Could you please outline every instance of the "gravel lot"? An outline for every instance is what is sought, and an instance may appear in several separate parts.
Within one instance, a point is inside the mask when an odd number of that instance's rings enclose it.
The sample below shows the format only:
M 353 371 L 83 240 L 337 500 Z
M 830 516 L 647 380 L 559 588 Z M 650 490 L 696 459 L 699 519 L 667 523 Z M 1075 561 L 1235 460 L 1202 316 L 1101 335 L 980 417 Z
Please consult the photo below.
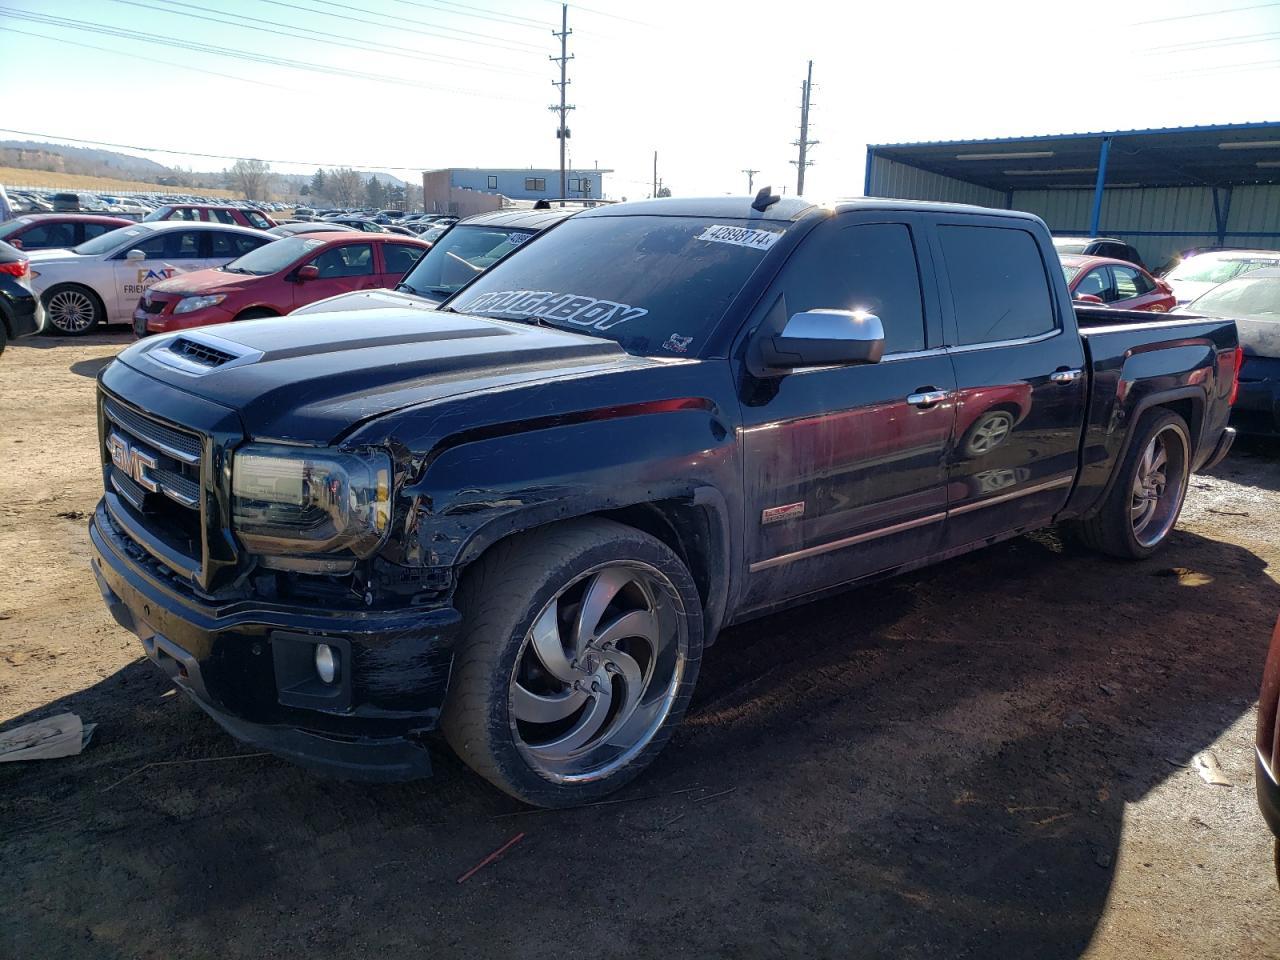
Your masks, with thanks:
M 727 632 L 709 652 L 688 722 L 650 772 L 605 805 L 564 812 L 527 812 L 440 751 L 433 781 L 375 787 L 319 780 L 271 757 L 249 757 L 143 659 L 137 641 L 110 621 L 88 569 L 86 518 L 98 497 L 92 377 L 129 338 L 118 331 L 75 341 L 40 339 L 9 346 L 0 366 L 0 725 L 71 709 L 100 726 L 83 756 L 0 768 L 0 957 L 564 957 L 703 957 L 1280 958 L 1280 903 L 1270 839 L 1254 806 L 1251 735 L 1263 654 L 1280 604 L 1280 448 L 1247 444 L 1211 475 L 1197 477 L 1171 548 L 1144 564 L 1110 563 L 1041 534 Z M 460 885 L 457 877 L 520 832 L 509 854 Z M 1208 751 L 1231 785 L 1206 784 L 1193 759 Z

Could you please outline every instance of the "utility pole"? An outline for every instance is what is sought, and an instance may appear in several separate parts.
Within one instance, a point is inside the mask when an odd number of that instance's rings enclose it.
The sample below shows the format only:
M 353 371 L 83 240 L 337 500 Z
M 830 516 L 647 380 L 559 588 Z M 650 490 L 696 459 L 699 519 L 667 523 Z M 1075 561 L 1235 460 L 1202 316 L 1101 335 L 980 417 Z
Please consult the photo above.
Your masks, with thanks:
M 800 137 L 798 141 L 793 141 L 793 145 L 798 146 L 799 154 L 798 160 L 790 162 L 798 166 L 797 181 L 797 196 L 802 196 L 804 192 L 805 169 L 814 162 L 807 158 L 809 148 L 817 145 L 819 141 L 809 139 L 809 116 L 811 104 L 812 70 L 814 61 L 809 60 L 807 77 L 802 86 Z
M 748 176 L 748 196 L 754 193 L 753 187 L 754 175 L 761 171 L 757 169 L 745 169 L 740 171 Z
M 567 87 L 570 82 L 567 78 L 567 63 L 574 57 L 567 51 L 567 39 L 572 32 L 567 25 L 567 2 L 562 7 L 562 26 L 560 32 L 552 31 L 553 35 L 560 39 L 561 49 L 559 57 L 549 57 L 550 61 L 560 63 L 560 80 L 551 82 L 560 89 L 560 101 L 558 105 L 551 105 L 549 109 L 559 114 L 559 125 L 557 131 L 560 149 L 559 186 L 559 197 L 564 198 L 567 192 L 566 181 L 566 147 L 570 132 L 566 124 L 567 112 L 576 108 L 566 103 Z
M 651 197 L 656 198 L 658 190 L 658 151 L 654 150 L 653 167 L 653 179 Z

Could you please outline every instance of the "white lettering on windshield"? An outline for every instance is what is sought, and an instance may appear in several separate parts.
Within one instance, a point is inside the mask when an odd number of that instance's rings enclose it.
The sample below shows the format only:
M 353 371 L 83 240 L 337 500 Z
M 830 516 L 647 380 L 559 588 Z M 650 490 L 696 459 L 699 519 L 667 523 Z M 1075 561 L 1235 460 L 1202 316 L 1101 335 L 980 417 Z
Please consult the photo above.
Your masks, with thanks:
M 607 330 L 648 314 L 649 309 L 576 294 L 523 290 L 485 293 L 458 307 L 460 312 L 508 317 L 534 316 L 602 330 Z

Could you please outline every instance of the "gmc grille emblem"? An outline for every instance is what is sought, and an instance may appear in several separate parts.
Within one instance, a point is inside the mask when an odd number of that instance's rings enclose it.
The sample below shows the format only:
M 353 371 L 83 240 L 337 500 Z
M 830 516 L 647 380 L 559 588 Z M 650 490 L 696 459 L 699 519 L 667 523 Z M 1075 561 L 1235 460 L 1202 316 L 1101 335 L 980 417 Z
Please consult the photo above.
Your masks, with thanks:
M 107 444 L 113 465 L 148 492 L 159 492 L 159 485 L 149 472 L 157 467 L 157 461 L 154 456 L 132 445 L 122 436 L 114 431 L 108 437 Z

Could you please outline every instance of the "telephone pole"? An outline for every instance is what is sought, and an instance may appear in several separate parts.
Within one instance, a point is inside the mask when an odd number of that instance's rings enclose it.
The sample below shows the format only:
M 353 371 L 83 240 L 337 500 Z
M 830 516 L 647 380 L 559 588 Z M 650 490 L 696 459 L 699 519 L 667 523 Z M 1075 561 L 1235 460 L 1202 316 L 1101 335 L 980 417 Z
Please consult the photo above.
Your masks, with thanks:
M 658 151 L 654 150 L 653 167 L 653 177 L 651 197 L 656 198 L 658 191 Z
M 804 192 L 805 169 L 814 162 L 807 158 L 809 148 L 817 145 L 819 141 L 809 139 L 809 118 L 811 103 L 812 71 L 813 61 L 809 60 L 807 76 L 802 86 L 800 137 L 797 141 L 793 141 L 793 145 L 799 147 L 799 155 L 798 160 L 790 161 L 798 166 L 797 179 L 797 196 L 802 196 Z
M 560 32 L 552 31 L 554 36 L 560 38 L 561 50 L 559 57 L 549 57 L 550 61 L 560 63 L 560 80 L 551 82 L 560 89 L 560 101 L 558 105 L 551 105 L 548 109 L 559 114 L 559 124 L 556 135 L 560 145 L 559 197 L 564 198 L 567 192 L 566 181 L 566 149 L 570 131 L 566 124 L 567 113 L 576 107 L 566 103 L 567 87 L 570 82 L 567 78 L 567 64 L 574 56 L 568 53 L 567 40 L 572 32 L 567 25 L 567 2 L 562 7 L 562 26 Z
M 740 171 L 748 176 L 748 195 L 753 194 L 754 190 L 753 189 L 754 175 L 761 171 L 757 169 L 745 169 Z

